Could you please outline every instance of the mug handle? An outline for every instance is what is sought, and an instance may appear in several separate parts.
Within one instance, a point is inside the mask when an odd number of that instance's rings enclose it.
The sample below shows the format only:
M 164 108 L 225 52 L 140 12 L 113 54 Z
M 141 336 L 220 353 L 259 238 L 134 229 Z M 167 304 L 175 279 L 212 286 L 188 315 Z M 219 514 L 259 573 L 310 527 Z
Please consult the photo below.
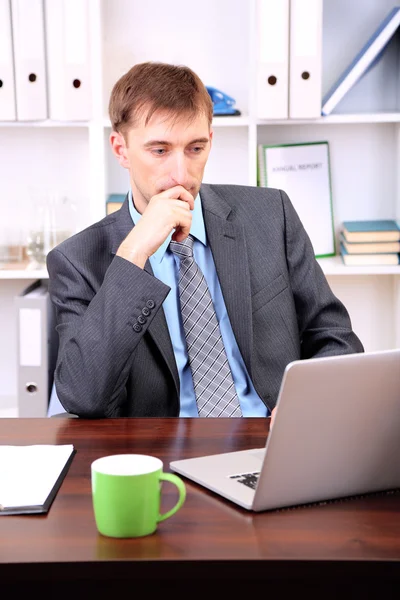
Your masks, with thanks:
M 160 481 L 167 481 L 172 483 L 178 488 L 179 496 L 178 502 L 176 504 L 172 509 L 167 512 L 163 514 L 159 514 L 157 521 L 158 523 L 170 517 L 177 512 L 179 508 L 183 505 L 186 497 L 186 488 L 182 480 L 177 476 L 173 474 L 167 473 L 162 472 L 159 477 Z

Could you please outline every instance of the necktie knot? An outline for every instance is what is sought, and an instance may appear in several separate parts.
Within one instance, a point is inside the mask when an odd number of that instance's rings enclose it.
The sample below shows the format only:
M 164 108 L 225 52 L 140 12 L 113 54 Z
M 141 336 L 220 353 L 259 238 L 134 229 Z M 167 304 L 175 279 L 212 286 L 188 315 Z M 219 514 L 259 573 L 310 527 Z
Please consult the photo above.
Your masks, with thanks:
M 194 239 L 190 234 L 183 242 L 179 242 L 171 241 L 169 245 L 172 252 L 177 255 L 180 259 L 189 258 L 193 258 L 193 245 Z

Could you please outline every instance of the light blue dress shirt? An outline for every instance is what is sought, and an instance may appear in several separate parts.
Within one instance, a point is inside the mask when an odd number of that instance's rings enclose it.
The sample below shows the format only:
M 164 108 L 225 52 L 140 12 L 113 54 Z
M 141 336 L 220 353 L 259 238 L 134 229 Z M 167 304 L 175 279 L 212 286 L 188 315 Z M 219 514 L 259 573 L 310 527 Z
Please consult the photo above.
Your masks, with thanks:
M 190 234 L 194 237 L 194 257 L 204 276 L 208 285 L 218 321 L 233 379 L 244 417 L 264 417 L 269 415 L 269 411 L 256 392 L 249 376 L 240 352 L 231 326 L 218 279 L 212 253 L 207 241 L 200 194 L 195 200 Z M 171 237 L 170 235 L 162 245 L 150 258 L 150 263 L 155 277 L 171 288 L 169 293 L 163 303 L 163 307 L 176 361 L 180 382 L 180 417 L 198 417 L 198 413 L 186 345 L 179 304 L 179 290 L 178 286 L 179 266 L 179 259 L 168 247 Z M 137 224 L 141 217 L 135 208 L 130 189 L 129 194 L 129 208 L 133 223 Z

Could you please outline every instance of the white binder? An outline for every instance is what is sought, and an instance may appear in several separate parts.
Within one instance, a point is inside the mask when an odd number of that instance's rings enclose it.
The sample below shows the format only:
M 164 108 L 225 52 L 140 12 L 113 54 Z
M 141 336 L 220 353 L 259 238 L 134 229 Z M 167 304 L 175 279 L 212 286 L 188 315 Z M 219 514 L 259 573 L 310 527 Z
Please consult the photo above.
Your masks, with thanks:
M 323 4 L 322 0 L 290 0 L 290 37 L 289 80 L 289 117 L 294 119 L 307 118 L 317 118 L 321 116 L 322 89 L 322 34 Z
M 288 119 L 289 55 L 289 0 L 257 0 L 257 68 L 256 101 L 257 118 L 265 119 Z
M 70 121 L 90 120 L 92 112 L 92 98 L 90 66 L 90 38 L 89 5 L 88 0 L 45 0 L 46 39 L 49 91 L 49 111 L 51 120 Z
M 49 298 L 48 283 L 37 280 L 23 291 L 20 295 L 15 297 L 15 307 L 17 319 L 18 368 L 18 417 L 46 417 L 53 383 L 53 377 L 58 348 L 58 336 L 54 326 L 54 309 Z
M 17 119 L 23 121 L 42 120 L 47 118 L 47 93 L 44 35 L 44 21 L 43 0 L 11 0 L 12 28 L 14 51 Z
M 13 58 L 12 36 L 11 25 L 11 15 L 10 0 L 0 0 L 0 93 L 0 121 L 9 121 L 16 120 L 15 91 L 14 69 Z

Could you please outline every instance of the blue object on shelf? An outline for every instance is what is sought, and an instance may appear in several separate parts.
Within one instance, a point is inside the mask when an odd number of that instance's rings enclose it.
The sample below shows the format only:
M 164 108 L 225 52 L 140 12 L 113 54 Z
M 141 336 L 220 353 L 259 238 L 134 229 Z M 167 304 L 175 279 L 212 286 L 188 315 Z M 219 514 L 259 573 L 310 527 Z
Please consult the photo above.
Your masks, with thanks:
M 239 110 L 235 108 L 235 100 L 231 97 L 219 90 L 213 87 L 205 86 L 212 100 L 213 104 L 213 115 L 240 115 L 241 113 Z

